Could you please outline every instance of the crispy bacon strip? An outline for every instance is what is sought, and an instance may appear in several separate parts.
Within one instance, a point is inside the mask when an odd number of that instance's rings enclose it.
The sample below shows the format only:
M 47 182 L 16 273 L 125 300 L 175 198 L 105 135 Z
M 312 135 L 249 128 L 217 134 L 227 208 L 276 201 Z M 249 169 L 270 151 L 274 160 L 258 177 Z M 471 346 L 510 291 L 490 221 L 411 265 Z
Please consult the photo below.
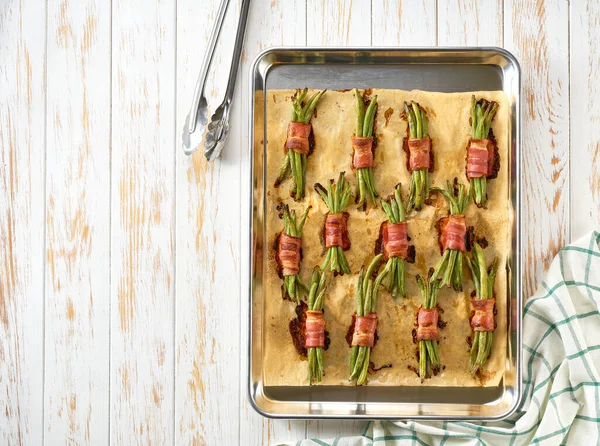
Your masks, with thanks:
M 359 137 L 353 136 L 352 139 L 353 154 L 352 167 L 356 169 L 363 168 L 372 167 L 374 158 L 372 149 L 373 143 L 373 137 Z
M 429 170 L 431 158 L 430 159 L 431 143 L 431 138 L 429 136 L 422 138 L 408 138 L 408 146 L 410 155 L 409 160 L 409 168 L 411 172 L 417 170 Z
M 300 251 L 302 243 L 302 239 L 297 237 L 293 237 L 282 232 L 280 235 L 278 242 L 278 257 L 281 264 L 283 276 L 291 276 L 300 272 Z
M 306 313 L 306 324 L 305 347 L 310 348 L 325 347 L 325 332 L 326 322 L 323 317 L 323 311 L 316 311 L 308 310 Z
M 444 250 L 450 249 L 465 252 L 465 240 L 466 230 L 465 215 L 450 215 L 442 220 L 441 229 L 441 242 Z
M 494 331 L 495 327 L 494 314 L 493 314 L 495 303 L 495 299 L 485 299 L 471 298 L 472 306 L 475 312 L 470 321 L 472 327 L 475 332 L 489 332 Z
M 309 137 L 311 132 L 312 126 L 310 123 L 306 124 L 297 122 L 290 122 L 288 128 L 288 133 L 285 148 L 290 149 L 299 154 L 308 154 L 310 149 L 309 144 Z
M 438 322 L 439 316 L 437 308 L 427 309 L 421 307 L 418 312 L 417 321 L 418 324 L 416 338 L 417 341 L 428 340 L 434 340 L 436 341 L 440 339 L 438 328 Z
M 355 328 L 352 339 L 352 346 L 363 346 L 374 347 L 375 333 L 377 326 L 377 313 L 371 312 L 363 316 L 356 316 Z
M 350 249 L 350 243 L 347 231 L 347 226 L 348 214 L 343 212 L 333 214 L 329 213 L 326 216 L 324 232 L 326 249 L 335 246 L 340 246 L 344 250 Z
M 383 234 L 384 261 L 391 257 L 398 257 L 402 259 L 407 259 L 408 255 L 408 245 L 407 222 L 395 223 L 384 222 L 383 227 L 382 236 Z
M 471 139 L 467 151 L 467 176 L 469 179 L 474 178 L 479 178 L 485 176 L 490 176 L 493 174 L 494 162 L 494 146 L 492 141 L 488 139 Z

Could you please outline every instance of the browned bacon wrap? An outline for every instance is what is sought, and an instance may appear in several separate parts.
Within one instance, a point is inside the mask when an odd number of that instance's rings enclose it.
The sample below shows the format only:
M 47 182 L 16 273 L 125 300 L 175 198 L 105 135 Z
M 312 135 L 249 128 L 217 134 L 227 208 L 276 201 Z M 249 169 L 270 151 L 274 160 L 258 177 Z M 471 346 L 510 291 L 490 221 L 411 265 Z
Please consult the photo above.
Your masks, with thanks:
M 375 312 L 371 312 L 363 316 L 356 316 L 355 329 L 352 338 L 352 346 L 364 346 L 373 347 L 375 340 L 375 333 L 377 326 L 377 315 Z
M 419 308 L 417 319 L 418 324 L 416 338 L 417 341 L 430 340 L 439 340 L 440 338 L 438 328 L 438 320 L 439 316 L 437 308 L 427 309 L 423 308 Z
M 467 176 L 469 179 L 474 178 L 479 178 L 485 176 L 490 176 L 493 174 L 494 164 L 494 146 L 491 140 L 487 139 L 471 139 L 467 151 Z
M 360 137 L 352 136 L 353 158 L 352 165 L 354 169 L 362 168 L 373 167 L 373 153 L 372 149 L 373 143 L 373 137 Z
M 419 170 L 430 169 L 431 161 L 430 155 L 431 147 L 431 140 L 429 136 L 422 138 L 408 138 L 408 146 L 410 155 L 409 160 L 409 167 L 410 171 Z
M 440 226 L 441 232 L 441 243 L 444 250 L 450 249 L 465 252 L 465 238 L 466 230 L 465 215 L 450 215 L 443 219 Z
M 384 261 L 391 257 L 398 257 L 402 259 L 407 259 L 408 255 L 408 245 L 407 222 L 395 223 L 384 222 L 382 230 L 384 253 Z
M 297 237 L 293 237 L 284 233 L 281 233 L 278 242 L 278 256 L 282 270 L 282 276 L 291 276 L 300 272 L 300 251 L 302 243 L 302 239 Z
M 340 246 L 344 250 L 349 249 L 350 243 L 347 232 L 347 226 L 348 214 L 343 212 L 333 214 L 329 213 L 326 216 L 324 232 L 326 249 L 335 246 Z
M 489 332 L 494 331 L 495 327 L 494 314 L 493 314 L 495 303 L 495 299 L 485 299 L 471 298 L 472 306 L 475 312 L 471 319 L 471 326 L 475 332 Z
M 290 149 L 299 154 L 308 154 L 310 149 L 309 144 L 309 138 L 312 127 L 310 123 L 306 124 L 297 122 L 290 122 L 288 128 L 288 133 L 285 148 Z
M 326 322 L 323 317 L 323 311 L 316 311 L 308 310 L 306 313 L 306 324 L 305 347 L 310 348 L 325 347 L 325 332 Z

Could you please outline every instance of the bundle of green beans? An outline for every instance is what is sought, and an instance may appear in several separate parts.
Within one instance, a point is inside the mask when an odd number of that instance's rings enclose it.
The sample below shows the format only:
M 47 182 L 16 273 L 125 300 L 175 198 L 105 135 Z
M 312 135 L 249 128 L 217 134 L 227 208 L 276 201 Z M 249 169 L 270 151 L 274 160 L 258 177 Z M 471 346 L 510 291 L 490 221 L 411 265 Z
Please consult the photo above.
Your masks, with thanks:
M 377 271 L 383 255 L 379 254 L 373 258 L 365 273 L 364 266 L 362 267 L 358 277 L 356 292 L 356 316 L 364 316 L 371 312 L 375 312 L 376 306 L 377 294 L 383 280 L 391 268 L 389 264 L 374 278 L 374 275 Z M 365 346 L 352 346 L 350 360 L 350 381 L 355 379 L 358 386 L 366 383 L 370 359 L 371 347 Z
M 422 169 L 420 170 L 414 170 L 412 174 L 409 197 L 407 205 L 408 210 L 413 209 L 420 211 L 425 201 L 429 197 L 430 187 L 429 169 Z M 420 108 L 419 104 L 411 101 L 410 105 L 404 102 L 404 109 L 408 120 L 409 132 L 411 138 L 424 138 L 428 136 L 427 125 L 427 116 L 424 110 Z
M 471 272 L 476 292 L 476 297 L 480 299 L 489 299 L 493 298 L 493 288 L 498 266 L 497 259 L 495 259 L 489 269 L 487 268 L 484 256 L 483 250 L 478 243 L 474 243 L 474 249 L 471 258 L 466 257 L 467 263 Z M 492 345 L 493 336 L 493 332 L 474 332 L 471 349 L 469 370 L 471 374 L 475 374 L 479 368 L 483 366 L 489 357 Z
M 499 105 L 495 102 L 490 102 L 484 99 L 477 100 L 472 95 L 471 121 L 472 129 L 472 139 L 487 139 L 489 136 L 491 125 Z M 475 203 L 480 207 L 485 205 L 487 200 L 487 176 L 482 176 L 481 178 L 470 178 L 470 187 Z
M 308 207 L 302 215 L 298 223 L 296 217 L 296 213 L 293 209 L 290 213 L 289 205 L 283 205 L 284 233 L 290 236 L 301 238 L 303 229 L 310 207 Z M 296 274 L 284 277 L 284 290 L 287 295 L 297 303 L 299 304 L 303 293 L 308 291 L 300 278 L 299 274 Z
M 323 311 L 325 291 L 325 273 L 323 273 L 318 266 L 313 269 L 313 271 L 308 299 L 308 310 L 313 311 Z M 309 375 L 309 383 L 318 382 L 322 382 L 323 370 L 323 348 L 319 347 L 307 349 Z
M 446 249 L 434 273 L 435 278 L 442 277 L 442 286 L 450 285 L 451 281 L 453 288 L 457 291 L 462 291 L 463 275 L 463 252 L 456 250 Z M 467 205 L 471 197 L 462 184 L 458 184 L 456 190 L 448 180 L 446 189 L 434 187 L 430 189 L 439 192 L 447 201 L 449 205 L 451 215 L 457 215 L 464 214 Z
M 438 342 L 433 340 L 423 340 L 419 342 L 419 375 L 421 380 L 431 376 L 433 370 L 439 370 L 441 364 L 440 359 Z M 424 280 L 420 275 L 416 275 L 416 280 L 423 298 L 423 309 L 430 309 L 435 308 L 437 304 L 437 293 L 442 284 L 437 280 L 432 276 L 429 280 Z
M 277 187 L 291 175 L 292 179 L 290 194 L 297 201 L 301 200 L 305 195 L 306 170 L 307 166 L 307 154 L 300 154 L 292 150 L 288 150 L 284 158 L 284 161 L 280 169 L 279 175 L 275 183 Z M 302 91 L 297 93 L 293 103 L 293 109 L 291 121 L 308 124 L 311 119 L 316 106 L 326 90 L 315 92 L 303 105 L 303 102 L 309 90 L 305 87 Z
M 315 184 L 315 188 L 329 209 L 332 214 L 343 212 L 348 204 L 351 194 L 351 189 L 349 184 L 344 177 L 346 172 L 341 172 L 335 185 L 332 178 L 327 184 L 326 188 L 319 184 Z M 329 265 L 331 272 L 336 273 L 349 274 L 351 271 L 343 249 L 341 246 L 332 246 L 327 251 L 326 258 L 321 268 L 324 271 Z
M 377 95 L 372 98 L 365 112 L 365 104 L 362 96 L 356 87 L 354 91 L 356 99 L 357 119 L 355 132 L 357 137 L 373 137 L 373 132 L 375 115 L 377 110 Z M 375 188 L 373 170 L 372 166 L 364 168 L 358 168 L 356 173 L 357 181 L 357 203 L 360 208 L 366 203 L 367 195 L 373 204 L 378 194 Z
M 390 268 L 390 276 L 388 284 L 388 290 L 394 298 L 399 296 L 406 297 L 405 286 L 405 260 L 397 257 L 390 257 L 386 263 Z M 388 200 L 382 200 L 381 204 L 390 224 L 405 222 L 405 211 L 400 192 L 402 187 L 398 184 L 394 191 L 394 195 L 389 197 Z

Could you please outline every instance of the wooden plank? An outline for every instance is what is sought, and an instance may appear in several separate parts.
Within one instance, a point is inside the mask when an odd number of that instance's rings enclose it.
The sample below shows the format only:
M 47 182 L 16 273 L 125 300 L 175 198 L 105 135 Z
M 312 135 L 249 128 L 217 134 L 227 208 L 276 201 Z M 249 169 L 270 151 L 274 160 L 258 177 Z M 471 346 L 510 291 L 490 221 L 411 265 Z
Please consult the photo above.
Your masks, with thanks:
M 250 208 L 248 188 L 250 183 L 249 171 L 250 163 L 247 143 L 249 131 L 249 124 L 247 120 L 249 106 L 249 70 L 253 59 L 260 51 L 271 46 L 292 45 L 303 46 L 306 42 L 306 2 L 301 0 L 288 1 L 276 0 L 269 2 L 255 2 L 251 5 L 244 51 L 241 68 L 242 72 L 237 91 L 241 96 L 235 102 L 241 104 L 239 127 L 242 133 L 241 158 L 241 208 L 244 213 Z M 247 369 L 248 365 L 246 349 L 247 343 L 249 304 L 247 296 L 249 285 L 248 281 L 249 271 L 248 219 L 243 215 L 241 222 L 241 324 L 242 351 L 240 368 L 241 372 L 240 395 L 240 444 L 274 444 L 302 439 L 306 434 L 306 422 L 297 420 L 269 420 L 261 417 L 249 406 L 247 394 Z
M 307 20 L 307 45 L 342 46 L 354 45 L 359 46 L 370 46 L 373 42 L 374 34 L 378 35 L 377 40 L 383 33 L 374 27 L 377 25 L 376 17 L 371 15 L 371 2 L 361 1 L 357 2 L 347 1 L 333 2 L 325 0 L 307 0 L 307 11 L 317 11 L 316 15 L 311 13 L 311 20 Z M 315 421 L 307 424 L 306 438 L 331 437 L 343 432 L 362 432 L 367 422 L 361 422 L 341 420 L 333 420 L 329 421 Z M 397 31 L 392 33 L 397 36 Z
M 570 185 L 571 203 L 570 212 L 571 238 L 572 242 L 590 231 L 597 230 L 600 219 L 600 150 L 600 140 L 596 126 L 600 119 L 600 104 L 596 101 L 600 88 L 600 49 L 598 45 L 600 38 L 600 4 L 594 0 L 571 2 L 570 49 L 570 120 L 571 130 L 570 134 L 571 150 L 570 158 L 573 166 Z
M 192 0 L 179 0 L 177 5 L 178 17 L 177 42 L 177 98 L 185 98 L 177 104 L 177 131 L 175 143 L 177 152 L 177 167 L 176 244 L 178 252 L 176 270 L 176 372 L 175 427 L 176 444 L 239 444 L 240 407 L 239 402 L 241 377 L 244 373 L 240 368 L 240 357 L 247 354 L 246 347 L 240 345 L 239 331 L 240 309 L 240 292 L 238 279 L 240 272 L 240 221 L 246 219 L 247 208 L 240 207 L 240 153 L 242 149 L 241 128 L 240 87 L 239 82 L 230 120 L 230 132 L 221 159 L 208 164 L 201 149 L 188 158 L 181 151 L 180 130 L 184 125 L 202 60 L 220 1 L 211 1 L 208 5 Z M 206 89 L 212 112 L 223 100 L 239 14 L 239 2 L 231 1 Z
M 47 444 L 59 444 L 67 439 L 78 444 L 108 444 L 109 348 L 109 321 L 110 163 L 110 65 L 110 9 L 94 0 L 76 3 L 50 0 L 48 4 L 48 39 L 47 160 L 49 168 L 47 172 L 46 251 L 46 329 L 45 422 L 45 440 Z
M 438 2 L 438 27 L 439 45 L 450 46 L 502 46 L 503 36 L 503 7 L 502 0 L 450 0 Z
M 569 130 L 568 3 L 559 0 L 523 1 L 507 0 L 505 4 L 505 47 L 519 59 L 522 71 L 522 199 L 522 241 L 524 273 L 524 294 L 529 297 L 535 290 L 544 272 L 557 252 L 569 239 Z
M 173 444 L 174 398 L 174 202 L 175 38 L 175 3 L 141 0 L 114 0 L 112 6 L 112 120 L 111 223 L 111 356 L 110 439 L 116 444 Z
M 2 416 L 0 423 L 0 444 L 43 444 L 43 375 L 44 371 L 43 348 L 44 339 L 43 322 L 44 224 L 45 90 L 45 6 L 34 1 L 24 0 L 20 2 L 4 2 L 0 7 L 0 246 L 2 261 L 0 272 L 0 412 Z
M 307 0 L 306 10 L 310 12 L 310 18 L 307 22 L 306 35 L 307 45 L 320 46 L 352 46 L 371 45 L 372 28 L 371 21 L 371 1 L 362 1 L 343 0 L 336 1 L 322 0 Z
M 407 0 L 373 0 L 372 7 L 372 37 L 374 46 L 396 45 L 407 46 L 435 46 L 437 38 L 436 23 L 436 0 L 411 1 Z

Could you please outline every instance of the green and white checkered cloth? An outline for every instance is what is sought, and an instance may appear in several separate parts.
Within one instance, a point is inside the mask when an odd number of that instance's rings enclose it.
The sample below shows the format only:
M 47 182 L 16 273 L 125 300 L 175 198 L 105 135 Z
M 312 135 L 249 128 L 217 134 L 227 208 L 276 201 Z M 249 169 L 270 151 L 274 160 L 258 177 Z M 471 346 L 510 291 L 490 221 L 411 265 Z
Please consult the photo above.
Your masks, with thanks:
M 552 445 L 564 444 L 585 446 L 600 444 L 600 263 L 600 234 L 594 232 L 561 250 L 553 262 L 536 294 L 525 303 L 524 314 L 523 348 L 524 352 L 524 397 L 515 414 L 505 421 L 475 424 L 464 422 L 391 422 L 381 421 L 365 422 L 365 430 L 361 436 L 319 440 L 304 440 L 294 444 L 303 445 L 434 445 L 524 445 L 529 444 Z

